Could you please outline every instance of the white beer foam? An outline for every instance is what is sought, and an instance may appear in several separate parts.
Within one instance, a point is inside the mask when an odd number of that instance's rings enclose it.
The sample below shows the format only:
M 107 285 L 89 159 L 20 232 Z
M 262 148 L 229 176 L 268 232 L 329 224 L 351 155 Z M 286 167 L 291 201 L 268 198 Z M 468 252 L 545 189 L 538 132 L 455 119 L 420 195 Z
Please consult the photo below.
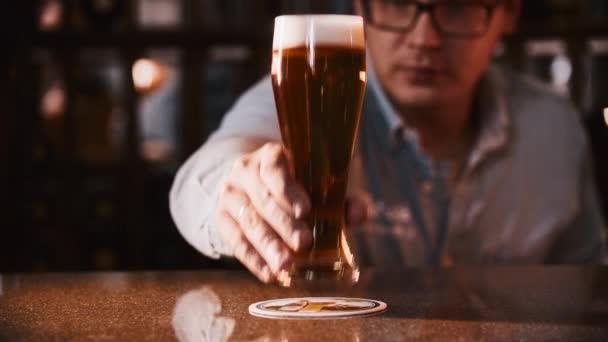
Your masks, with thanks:
M 303 46 L 326 45 L 335 45 L 356 48 L 364 48 L 364 41 L 363 18 L 359 16 L 347 15 L 285 15 L 276 17 L 275 22 L 273 45 L 273 50 Z

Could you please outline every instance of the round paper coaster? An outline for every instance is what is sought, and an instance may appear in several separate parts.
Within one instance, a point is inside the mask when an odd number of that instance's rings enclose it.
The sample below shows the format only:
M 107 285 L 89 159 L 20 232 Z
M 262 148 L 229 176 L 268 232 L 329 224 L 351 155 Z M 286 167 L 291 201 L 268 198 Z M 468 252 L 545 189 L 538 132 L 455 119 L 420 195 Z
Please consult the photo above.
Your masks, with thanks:
M 269 318 L 285 319 L 294 318 L 306 319 L 307 318 L 336 318 L 366 315 L 383 311 L 387 308 L 386 303 L 376 300 L 356 298 L 334 297 L 303 297 L 299 298 L 290 298 L 270 300 L 254 303 L 249 306 L 249 313 L 255 316 Z

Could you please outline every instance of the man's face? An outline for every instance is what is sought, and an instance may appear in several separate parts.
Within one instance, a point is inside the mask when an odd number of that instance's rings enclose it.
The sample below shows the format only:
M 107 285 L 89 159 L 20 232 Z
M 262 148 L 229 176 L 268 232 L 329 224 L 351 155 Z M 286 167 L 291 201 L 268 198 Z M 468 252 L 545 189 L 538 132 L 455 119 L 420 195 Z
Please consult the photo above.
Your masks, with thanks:
M 503 33 L 509 31 L 513 25 L 515 13 L 502 5 L 494 10 L 490 19 L 487 31 L 476 37 L 456 37 L 441 33 L 433 21 L 429 12 L 421 13 L 411 30 L 404 33 L 387 31 L 368 24 L 366 28 L 366 39 L 369 52 L 372 58 L 377 76 L 389 96 L 398 107 L 430 108 L 442 103 L 448 103 L 456 98 L 471 95 L 473 89 L 490 62 L 497 44 Z M 436 1 L 421 0 L 420 3 L 432 3 Z

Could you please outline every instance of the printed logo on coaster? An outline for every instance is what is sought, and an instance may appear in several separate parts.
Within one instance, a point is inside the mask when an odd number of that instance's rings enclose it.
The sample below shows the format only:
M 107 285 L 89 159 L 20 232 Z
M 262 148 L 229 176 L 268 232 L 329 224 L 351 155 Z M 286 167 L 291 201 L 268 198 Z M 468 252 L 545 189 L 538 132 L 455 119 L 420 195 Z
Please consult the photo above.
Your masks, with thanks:
M 283 319 L 288 318 L 333 318 L 357 316 L 370 314 L 384 311 L 387 307 L 386 303 L 374 300 L 357 298 L 331 297 L 304 297 L 300 298 L 291 298 L 270 300 L 254 303 L 249 306 L 249 313 L 259 317 Z

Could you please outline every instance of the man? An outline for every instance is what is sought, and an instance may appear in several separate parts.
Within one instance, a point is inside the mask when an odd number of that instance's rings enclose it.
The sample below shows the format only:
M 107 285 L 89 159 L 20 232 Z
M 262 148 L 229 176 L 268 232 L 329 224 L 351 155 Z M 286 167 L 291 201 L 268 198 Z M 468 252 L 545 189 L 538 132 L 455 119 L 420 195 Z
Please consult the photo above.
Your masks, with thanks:
M 356 155 L 351 167 L 349 190 L 353 195 L 347 217 L 351 223 L 360 223 L 367 215 L 363 203 L 406 209 L 395 223 L 387 219 L 379 229 L 350 229 L 359 259 L 366 263 L 396 266 L 462 263 L 575 263 L 602 262 L 605 255 L 605 238 L 589 166 L 586 138 L 571 104 L 535 82 L 490 65 L 495 47 L 503 35 L 514 31 L 521 1 L 426 1 L 364 0 L 355 2 L 356 11 L 365 17 L 369 75 Z M 310 208 L 308 196 L 291 175 L 280 142 L 280 136 L 270 79 L 265 78 L 242 96 L 225 118 L 221 128 L 180 169 L 171 193 L 171 209 L 180 232 L 197 249 L 210 257 L 235 256 L 263 282 L 270 282 L 291 263 L 294 253 L 307 248 L 313 237 L 302 219 Z M 368 193 L 371 201 L 356 200 L 359 193 Z

